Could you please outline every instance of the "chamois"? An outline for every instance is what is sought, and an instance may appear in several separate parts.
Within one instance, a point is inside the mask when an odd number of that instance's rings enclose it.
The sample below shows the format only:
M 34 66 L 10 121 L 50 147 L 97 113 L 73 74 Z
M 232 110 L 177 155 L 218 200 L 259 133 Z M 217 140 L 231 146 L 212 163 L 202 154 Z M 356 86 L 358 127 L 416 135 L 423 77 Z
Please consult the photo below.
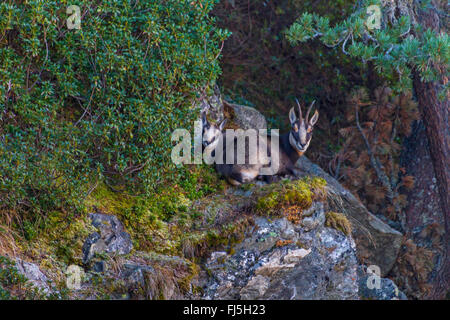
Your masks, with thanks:
M 203 152 L 209 152 L 213 154 L 215 153 L 215 149 L 217 146 L 220 138 L 222 134 L 222 131 L 228 119 L 223 119 L 219 125 L 214 125 L 210 124 L 206 117 L 206 113 L 202 111 L 202 142 Z
M 261 177 L 268 181 L 272 181 L 274 175 L 282 175 L 294 173 L 295 164 L 299 158 L 303 155 L 309 146 L 312 136 L 313 128 L 317 121 L 319 115 L 317 109 L 310 120 L 308 120 L 311 109 L 315 101 L 309 107 L 305 118 L 302 117 L 302 112 L 300 104 L 296 98 L 297 105 L 299 110 L 299 116 L 298 120 L 295 113 L 294 106 L 289 113 L 289 118 L 291 125 L 291 129 L 289 132 L 279 136 L 279 142 L 278 155 L 272 154 L 277 150 L 271 150 L 271 142 L 272 136 L 270 135 L 263 139 L 260 135 L 256 135 L 256 141 L 252 141 L 256 146 L 256 153 L 260 155 L 256 162 L 250 159 L 250 148 L 245 148 L 245 159 L 242 164 L 238 163 L 238 148 L 237 143 L 239 139 L 237 135 L 220 134 L 223 128 L 222 123 L 219 129 L 212 130 L 210 124 L 205 122 L 203 127 L 207 127 L 209 131 L 214 133 L 214 142 L 218 138 L 222 138 L 222 143 L 215 142 L 214 146 L 215 150 L 216 170 L 227 179 L 230 184 L 235 185 L 251 182 L 257 177 Z M 270 166 L 269 156 L 273 159 L 278 158 L 279 164 L 274 172 L 270 175 L 261 175 L 262 169 Z M 231 164 L 227 163 L 227 150 L 234 151 L 234 160 Z M 208 137 L 203 138 L 204 145 Z M 249 146 L 252 142 L 248 136 Z M 244 135 L 244 145 L 246 137 Z M 222 161 L 218 162 L 221 157 Z

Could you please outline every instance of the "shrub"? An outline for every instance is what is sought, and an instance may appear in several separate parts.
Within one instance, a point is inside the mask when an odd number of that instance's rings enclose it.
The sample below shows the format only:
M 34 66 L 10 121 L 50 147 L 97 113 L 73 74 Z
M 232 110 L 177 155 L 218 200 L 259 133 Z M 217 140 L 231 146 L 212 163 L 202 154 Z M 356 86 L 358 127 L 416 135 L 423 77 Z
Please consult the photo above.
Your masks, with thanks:
M 195 98 L 209 88 L 220 71 L 217 59 L 220 51 L 218 44 L 228 36 L 227 32 L 214 27 L 214 19 L 208 15 L 216 0 L 182 1 L 178 0 L 156 1 L 113 0 L 97 1 L 86 0 L 58 1 L 31 0 L 0 3 L 0 208 L 31 209 L 35 211 L 49 210 L 56 207 L 79 206 L 93 183 L 98 179 L 106 179 L 111 183 L 129 186 L 148 193 L 153 187 L 177 176 L 177 171 L 170 161 L 171 131 L 178 127 L 190 128 L 197 113 L 191 111 Z M 66 7 L 76 4 L 81 10 L 81 29 L 68 29 Z

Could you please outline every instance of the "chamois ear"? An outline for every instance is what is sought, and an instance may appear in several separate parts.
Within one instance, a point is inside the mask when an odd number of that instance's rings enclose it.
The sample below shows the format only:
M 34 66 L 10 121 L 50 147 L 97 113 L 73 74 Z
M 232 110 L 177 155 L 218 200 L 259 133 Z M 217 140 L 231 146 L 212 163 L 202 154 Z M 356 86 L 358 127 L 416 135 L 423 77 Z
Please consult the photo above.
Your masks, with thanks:
M 316 110 L 313 116 L 312 117 L 309 121 L 310 126 L 314 126 L 316 123 L 318 119 L 319 115 L 318 111 Z
M 223 131 L 223 130 L 225 126 L 225 123 L 226 125 L 228 119 L 225 118 L 224 121 L 223 119 L 219 126 L 219 130 L 222 131 Z
M 289 112 L 289 118 L 291 125 L 295 125 L 294 124 L 296 121 L 296 117 L 294 107 L 292 107 Z
M 207 125 L 208 121 L 206 117 L 206 113 L 204 112 L 202 112 L 202 125 L 203 127 Z

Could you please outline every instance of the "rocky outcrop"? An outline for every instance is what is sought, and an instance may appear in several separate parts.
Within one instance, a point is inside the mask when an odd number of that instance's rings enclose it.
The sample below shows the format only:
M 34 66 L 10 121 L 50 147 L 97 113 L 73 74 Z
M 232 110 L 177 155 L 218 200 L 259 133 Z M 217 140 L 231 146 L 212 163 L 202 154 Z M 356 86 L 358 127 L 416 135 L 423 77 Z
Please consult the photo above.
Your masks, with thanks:
M 92 213 L 88 216 L 92 219 L 92 224 L 98 231 L 89 235 L 83 246 L 83 263 L 87 263 L 97 254 L 107 253 L 124 254 L 130 253 L 133 247 L 130 235 L 125 231 L 123 226 L 116 216 L 98 213 Z
M 297 163 L 298 171 L 298 176 L 310 175 L 322 177 L 327 181 L 329 194 L 329 201 L 330 209 L 336 211 L 344 213 L 350 221 L 353 227 L 353 231 L 352 235 L 356 243 L 358 258 L 361 263 L 368 265 L 376 265 L 380 267 L 382 276 L 386 276 L 392 268 L 397 258 L 402 241 L 402 234 L 390 226 L 368 211 L 366 207 L 354 196 L 337 181 L 318 166 L 312 163 L 307 157 L 302 156 Z M 267 123 L 265 118 L 260 112 L 253 108 L 224 102 L 215 104 L 218 106 L 212 108 L 217 118 L 221 119 L 225 116 L 219 113 L 224 112 L 236 127 L 244 129 L 252 128 L 257 129 L 267 128 Z M 221 101 L 219 89 L 216 86 L 215 95 L 211 97 L 212 101 Z
M 335 210 L 343 213 L 348 217 L 352 225 L 353 229 L 352 235 L 355 239 L 359 261 L 364 264 L 369 265 L 376 265 L 380 267 L 381 271 L 381 276 L 385 276 L 392 268 L 397 258 L 402 241 L 402 234 L 394 229 L 369 212 L 363 204 L 345 188 L 340 185 L 337 181 L 325 172 L 318 166 L 312 163 L 307 157 L 302 156 L 297 163 L 298 170 L 298 176 L 307 175 L 319 176 L 326 180 L 329 194 L 329 203 L 331 210 Z
M 308 219 L 296 225 L 285 218 L 272 220 L 262 217 L 255 218 L 255 224 L 254 229 L 247 238 L 233 249 L 234 253 L 229 255 L 224 252 L 214 252 L 209 259 L 205 267 L 212 276 L 205 288 L 205 299 L 358 299 L 357 264 L 355 245 L 352 238 L 335 229 L 325 227 L 325 215 L 323 203 L 314 203 Z
M 344 213 L 348 218 L 352 226 L 352 236 L 356 244 L 356 251 L 359 263 L 369 265 L 375 265 L 379 267 L 381 272 L 382 277 L 386 276 L 393 266 L 397 258 L 402 241 L 402 234 L 385 223 L 368 211 L 366 207 L 354 196 L 334 179 L 318 166 L 312 163 L 306 156 L 300 158 L 297 164 L 298 169 L 297 176 L 318 176 L 324 178 L 327 182 L 328 202 L 327 204 L 330 210 Z M 231 104 L 224 102 L 224 111 L 236 126 L 245 129 L 251 128 L 258 129 L 267 127 L 267 123 L 263 115 L 253 108 Z M 319 220 L 308 217 L 304 217 L 302 221 L 304 231 L 308 232 L 316 228 Z M 253 280 L 257 283 L 263 283 L 261 278 Z M 314 215 L 318 215 L 315 211 Z

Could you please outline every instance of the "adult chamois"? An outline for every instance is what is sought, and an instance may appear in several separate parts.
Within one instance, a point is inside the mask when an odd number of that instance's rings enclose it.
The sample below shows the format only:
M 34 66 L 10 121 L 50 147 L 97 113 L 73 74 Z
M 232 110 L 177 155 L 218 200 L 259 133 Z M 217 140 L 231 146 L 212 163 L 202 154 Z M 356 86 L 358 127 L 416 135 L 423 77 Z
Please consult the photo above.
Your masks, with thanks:
M 289 118 L 291 125 L 291 130 L 288 132 L 279 136 L 273 134 L 266 136 L 256 134 L 256 130 L 253 130 L 253 135 L 248 133 L 252 130 L 242 131 L 237 133 L 231 132 L 222 133 L 223 126 L 223 122 L 218 126 L 212 125 L 207 121 L 206 116 L 202 116 L 203 124 L 203 143 L 205 147 L 214 145 L 214 151 L 210 150 L 215 159 L 216 165 L 216 170 L 227 179 L 230 184 L 237 185 L 250 182 L 260 176 L 267 181 L 272 181 L 274 175 L 278 175 L 293 174 L 296 162 L 305 152 L 309 146 L 311 141 L 314 126 L 317 122 L 319 114 L 317 109 L 310 120 L 308 118 L 315 101 L 311 103 L 307 111 L 305 119 L 303 118 L 300 104 L 296 98 L 299 114 L 299 118 L 296 117 L 294 107 L 290 109 Z M 272 139 L 278 138 L 277 148 L 273 149 Z M 222 143 L 218 143 L 221 139 Z

